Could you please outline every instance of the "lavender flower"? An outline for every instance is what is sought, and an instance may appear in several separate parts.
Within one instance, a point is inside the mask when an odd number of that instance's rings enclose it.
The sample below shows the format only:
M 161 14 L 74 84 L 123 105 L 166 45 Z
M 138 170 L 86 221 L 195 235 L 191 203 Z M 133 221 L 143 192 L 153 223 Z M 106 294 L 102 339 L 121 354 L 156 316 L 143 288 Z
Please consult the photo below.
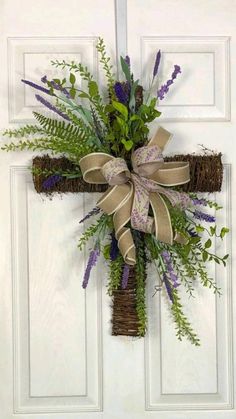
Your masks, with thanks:
M 118 243 L 115 236 L 114 232 L 112 232 L 111 235 L 111 242 L 110 253 L 110 257 L 111 261 L 114 261 L 117 257 L 119 252 Z
M 52 189 L 57 183 L 61 181 L 63 177 L 61 175 L 55 174 L 50 176 L 43 182 L 43 184 L 42 185 L 44 189 Z
M 116 82 L 114 86 L 114 88 L 116 96 L 120 103 L 124 104 L 128 104 L 127 103 L 129 96 L 129 92 L 128 85 L 123 83 L 123 84 L 119 82 Z
M 124 60 L 130 69 L 130 58 L 127 54 Z
M 169 298 L 172 303 L 174 302 L 173 295 L 172 287 L 170 282 L 169 279 L 168 279 L 166 274 L 164 273 L 163 277 L 163 281 L 165 285 L 167 292 Z
M 192 199 L 193 206 L 194 205 L 198 205 L 207 206 L 207 202 L 204 198 L 198 199 L 200 198 L 196 198 Z
M 155 78 L 158 72 L 160 62 L 161 58 L 161 51 L 159 50 L 156 55 L 155 66 L 154 64 L 153 75 L 153 79 Z
M 30 81 L 22 79 L 21 81 L 25 84 L 30 86 L 31 87 L 43 92 L 47 94 L 50 94 L 50 90 L 43 87 Z
M 91 211 L 86 214 L 88 215 L 84 215 L 86 216 L 78 222 L 81 224 L 82 223 L 91 217 L 98 214 L 101 210 L 99 207 L 94 207 Z
M 122 276 L 121 287 L 122 289 L 126 289 L 127 288 L 129 275 L 130 267 L 128 264 L 125 264 L 123 270 Z
M 99 248 L 94 248 L 90 253 L 86 268 L 83 279 L 82 287 L 85 289 L 87 287 L 90 276 L 91 271 L 94 266 L 96 265 L 99 254 L 100 256 L 100 252 Z
M 172 264 L 171 259 L 170 253 L 167 251 L 162 251 L 161 255 L 163 259 L 166 266 L 167 272 L 169 277 L 173 283 L 173 287 L 176 288 L 180 285 L 178 282 L 178 278 L 174 271 Z
M 213 216 L 198 210 L 195 210 L 193 213 L 194 218 L 211 223 L 215 222 L 215 217 Z
M 162 85 L 160 89 L 157 92 L 157 97 L 161 100 L 163 100 L 166 93 L 168 93 L 170 85 L 172 85 L 174 81 L 177 77 L 178 74 L 181 73 L 181 69 L 180 66 L 176 65 L 174 65 L 174 70 L 172 74 L 171 79 L 170 79 L 165 83 L 167 84 Z
M 56 113 L 63 118 L 68 121 L 70 120 L 68 116 L 67 115 L 63 113 L 54 106 L 49 102 L 41 96 L 37 94 L 35 96 L 37 100 L 45 106 L 50 110 Z
M 61 85 L 57 83 L 56 83 L 53 79 L 50 83 L 53 88 L 54 89 L 59 91 L 63 93 L 66 97 L 70 99 L 71 97 L 71 96 L 67 89 L 65 88 Z
M 43 83 L 47 83 L 47 76 L 46 75 L 42 77 L 41 80 Z

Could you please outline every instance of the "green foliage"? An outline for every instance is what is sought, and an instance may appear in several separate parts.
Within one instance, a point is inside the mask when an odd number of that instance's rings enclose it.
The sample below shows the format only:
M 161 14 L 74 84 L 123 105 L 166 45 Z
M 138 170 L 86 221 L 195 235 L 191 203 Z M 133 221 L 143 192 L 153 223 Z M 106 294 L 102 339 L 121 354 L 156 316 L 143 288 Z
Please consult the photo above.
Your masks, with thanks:
M 117 258 L 109 263 L 109 276 L 107 288 L 107 291 L 110 296 L 112 296 L 114 291 L 118 289 L 120 285 L 121 281 L 122 272 L 124 264 L 124 262 L 123 257 L 119 253 L 117 257 Z
M 200 346 L 200 341 L 193 329 L 185 314 L 184 314 L 180 298 L 177 289 L 172 288 L 173 302 L 171 306 L 171 312 L 175 323 L 176 333 L 177 338 L 178 338 L 181 342 L 183 337 L 187 338 L 192 344 L 196 346 Z
M 134 237 L 136 246 L 136 259 L 135 272 L 137 284 L 136 287 L 136 306 L 137 314 L 139 321 L 139 327 L 138 331 L 140 336 L 144 336 L 145 335 L 147 319 L 146 311 L 145 294 L 146 270 L 146 263 L 145 244 L 143 234 L 133 230 Z
M 99 37 L 98 42 L 96 46 L 98 53 L 99 51 L 100 57 L 100 63 L 102 64 L 108 84 L 108 90 L 112 96 L 113 97 L 114 97 L 113 88 L 115 82 L 114 75 L 112 70 L 113 66 L 110 63 L 110 57 L 107 56 L 105 44 L 103 39 Z
M 82 250 L 83 248 L 86 244 L 92 237 L 96 236 L 97 241 L 102 242 L 100 241 L 104 239 L 107 228 L 109 229 L 110 227 L 111 219 L 110 221 L 110 216 L 106 214 L 102 214 L 96 222 L 88 227 L 81 236 L 78 245 L 79 250 Z
M 132 81 L 131 76 L 130 68 L 128 64 L 126 62 L 122 56 L 120 58 L 121 67 L 123 72 L 125 76 L 127 81 L 130 82 Z

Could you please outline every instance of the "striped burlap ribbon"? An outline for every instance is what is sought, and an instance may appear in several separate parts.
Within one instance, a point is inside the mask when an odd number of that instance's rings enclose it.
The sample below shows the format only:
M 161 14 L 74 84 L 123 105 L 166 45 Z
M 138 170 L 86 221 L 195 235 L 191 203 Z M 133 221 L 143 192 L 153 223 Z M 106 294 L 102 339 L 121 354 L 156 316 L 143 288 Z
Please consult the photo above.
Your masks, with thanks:
M 190 205 L 190 200 L 187 194 L 178 192 L 168 187 L 185 184 L 189 181 L 189 162 L 164 162 L 162 152 L 172 135 L 160 126 L 156 133 L 146 146 L 141 147 L 134 151 L 131 158 L 133 170 L 129 170 L 124 159 L 115 157 L 105 153 L 91 153 L 81 159 L 79 164 L 85 181 L 94 184 L 109 184 L 110 186 L 100 199 L 97 204 L 106 214 L 113 214 L 114 227 L 119 248 L 126 264 L 132 265 L 136 263 L 135 247 L 131 231 L 127 225 L 130 221 L 132 228 L 146 233 L 154 234 L 157 239 L 171 245 L 174 241 L 184 242 L 185 238 L 177 233 L 174 237 L 169 211 L 163 196 L 166 196 L 173 206 L 178 205 L 184 208 Z M 151 205 L 153 216 L 148 215 Z

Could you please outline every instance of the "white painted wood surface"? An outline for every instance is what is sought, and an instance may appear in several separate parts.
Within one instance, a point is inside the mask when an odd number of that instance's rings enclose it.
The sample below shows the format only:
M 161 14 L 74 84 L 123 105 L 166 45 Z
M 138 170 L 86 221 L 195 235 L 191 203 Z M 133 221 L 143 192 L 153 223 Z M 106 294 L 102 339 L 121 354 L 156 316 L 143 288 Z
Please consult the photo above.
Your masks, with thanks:
M 96 195 L 69 195 L 50 200 L 35 194 L 28 167 L 32 157 L 31 153 L 7 153 L 0 155 L 0 238 L 0 356 L 0 419 L 27 418 L 68 419 L 121 419 L 210 419 L 213 415 L 217 419 L 232 419 L 236 417 L 234 405 L 234 385 L 235 367 L 233 362 L 235 321 L 235 308 L 234 266 L 234 255 L 227 269 L 213 268 L 212 272 L 222 288 L 223 296 L 218 300 L 207 290 L 197 289 L 198 301 L 186 302 L 187 311 L 203 345 L 197 349 L 186 343 L 179 343 L 175 338 L 165 298 L 152 297 L 157 280 L 151 268 L 147 295 L 149 330 L 145 340 L 110 336 L 110 300 L 106 293 L 106 266 L 102 261 L 93 273 L 86 294 L 81 286 L 86 255 L 78 252 L 76 244 L 81 231 L 78 221 L 96 202 Z M 127 29 L 125 1 L 70 0 L 70 5 L 60 0 L 55 4 L 46 0 L 33 4 L 28 0 L 16 3 L 11 0 L 3 0 L 0 6 L 1 56 L 0 81 L 1 128 L 30 120 L 32 110 L 37 105 L 31 92 L 18 81 L 23 77 L 37 80 L 46 71 L 51 58 L 82 58 L 101 78 L 94 47 L 97 36 L 103 36 L 114 60 L 116 51 L 126 53 L 126 40 L 134 71 L 147 84 L 156 50 L 160 47 L 163 52 L 163 63 L 160 71 L 164 82 L 175 63 L 180 64 L 183 71 L 161 108 L 163 125 L 175 134 L 167 153 L 199 151 L 198 144 L 222 151 L 225 164 L 225 174 L 222 194 L 216 196 L 225 208 L 218 220 L 221 225 L 229 224 L 235 210 L 235 176 L 235 115 L 236 31 L 235 27 L 236 5 L 233 0 L 225 0 L 200 2 L 196 0 L 127 0 Z M 219 243 L 219 252 L 227 253 L 235 242 L 235 224 L 223 248 Z M 115 26 L 115 15 L 125 28 Z

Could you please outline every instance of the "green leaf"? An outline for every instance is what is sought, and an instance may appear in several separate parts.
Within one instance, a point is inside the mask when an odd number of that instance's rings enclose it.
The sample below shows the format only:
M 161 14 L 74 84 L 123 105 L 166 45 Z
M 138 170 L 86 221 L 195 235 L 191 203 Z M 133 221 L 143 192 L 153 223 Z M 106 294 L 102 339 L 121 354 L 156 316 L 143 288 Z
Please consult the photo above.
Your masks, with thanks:
M 103 249 L 103 255 L 106 260 L 110 260 L 110 250 L 111 246 L 112 245 L 108 244 L 104 246 Z
M 203 250 L 202 255 L 203 262 L 206 262 L 208 258 L 208 253 L 204 251 Z
M 223 258 L 223 260 L 224 260 L 228 259 L 229 255 L 230 254 L 226 254 Z
M 130 69 L 128 65 L 122 56 L 120 56 L 121 67 L 123 72 L 125 76 L 127 81 L 131 81 L 131 76 Z
M 97 96 L 99 92 L 98 90 L 98 86 L 96 82 L 95 81 L 91 81 L 88 83 L 89 93 L 91 97 Z
M 204 249 L 210 248 L 212 243 L 211 240 L 212 239 L 208 239 L 206 242 L 204 247 L 206 248 Z
M 126 150 L 126 151 L 130 151 L 131 150 L 133 146 L 133 142 L 132 140 L 128 140 L 122 139 L 121 141 L 124 146 Z
M 211 225 L 210 227 L 210 232 L 212 236 L 215 235 L 216 231 L 216 226 L 212 227 Z
M 89 99 L 89 95 L 85 92 L 83 92 L 78 95 L 80 98 L 85 98 Z
M 204 231 L 204 227 L 200 226 L 202 225 L 197 225 L 195 228 L 197 233 L 200 233 Z
M 225 227 L 224 226 L 221 230 L 220 235 L 221 238 L 224 239 L 222 238 L 226 235 L 225 234 L 229 232 L 229 229 Z
M 71 88 L 69 92 L 71 97 L 73 98 L 71 99 L 74 99 L 76 94 L 76 90 L 73 88 Z
M 54 78 L 56 79 L 53 79 L 54 82 L 60 85 L 61 83 L 60 79 Z
M 76 81 L 76 78 L 74 74 L 72 73 L 70 73 L 70 75 L 69 80 L 72 85 L 74 85 Z
M 112 105 L 124 118 L 126 121 L 128 118 L 128 110 L 126 106 L 121 103 L 116 101 L 112 101 Z

